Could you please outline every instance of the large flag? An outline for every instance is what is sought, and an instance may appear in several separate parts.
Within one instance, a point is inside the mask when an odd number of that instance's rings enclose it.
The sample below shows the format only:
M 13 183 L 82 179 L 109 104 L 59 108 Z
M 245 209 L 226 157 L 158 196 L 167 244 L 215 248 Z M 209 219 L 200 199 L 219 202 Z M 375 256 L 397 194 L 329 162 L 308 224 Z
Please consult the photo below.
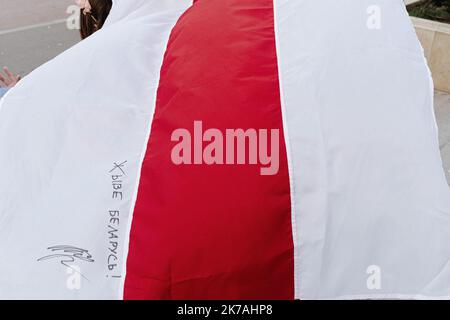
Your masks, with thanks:
M 104 28 L 27 76 L 0 101 L 0 298 L 13 299 L 331 299 L 450 298 L 450 193 L 442 168 L 433 109 L 433 85 L 427 64 L 402 0 L 116 0 Z

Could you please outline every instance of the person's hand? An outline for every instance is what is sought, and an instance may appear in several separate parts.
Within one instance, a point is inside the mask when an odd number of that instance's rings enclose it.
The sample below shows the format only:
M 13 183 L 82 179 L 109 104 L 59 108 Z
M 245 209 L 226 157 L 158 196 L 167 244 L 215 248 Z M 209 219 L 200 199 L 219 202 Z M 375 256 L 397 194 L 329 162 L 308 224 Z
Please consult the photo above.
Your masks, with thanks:
M 4 73 L 0 72 L 0 87 L 13 87 L 20 81 L 21 77 L 20 75 L 15 75 L 6 67 L 3 68 Z

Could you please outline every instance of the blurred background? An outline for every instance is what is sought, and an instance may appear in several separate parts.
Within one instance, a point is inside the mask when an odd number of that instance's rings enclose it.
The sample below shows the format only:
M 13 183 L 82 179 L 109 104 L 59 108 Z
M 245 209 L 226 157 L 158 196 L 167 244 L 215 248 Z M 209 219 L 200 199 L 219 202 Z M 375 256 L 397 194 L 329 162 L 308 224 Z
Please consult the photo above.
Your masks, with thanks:
M 75 16 L 74 0 L 0 0 L 0 11 L 2 15 L 0 19 L 0 67 L 7 66 L 14 72 L 23 76 L 78 42 L 80 38 L 77 30 L 66 23 Z M 409 11 L 413 17 L 412 20 L 427 57 L 437 89 L 435 93 L 435 108 L 440 134 L 440 146 L 445 172 L 450 183 L 450 22 L 450 0 L 405 0 Z
M 0 66 L 8 66 L 15 73 L 25 75 L 73 45 L 79 41 L 79 37 L 78 30 L 70 30 L 67 26 L 66 21 L 72 13 L 67 13 L 69 6 L 74 5 L 74 0 L 0 0 L 0 10 L 1 14 L 0 23 Z

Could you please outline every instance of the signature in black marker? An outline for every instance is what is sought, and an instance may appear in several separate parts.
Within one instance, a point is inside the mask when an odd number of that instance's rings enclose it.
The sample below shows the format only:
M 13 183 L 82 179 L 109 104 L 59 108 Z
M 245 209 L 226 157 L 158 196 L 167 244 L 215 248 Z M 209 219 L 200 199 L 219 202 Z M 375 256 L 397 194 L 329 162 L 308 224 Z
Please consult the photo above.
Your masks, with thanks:
M 62 265 L 74 271 L 75 272 L 79 273 L 79 272 L 70 265 L 70 263 L 74 263 L 77 259 L 82 261 L 89 262 L 96 262 L 91 258 L 93 258 L 89 251 L 87 250 L 72 246 L 64 245 L 57 245 L 59 246 L 54 246 L 47 248 L 49 250 L 54 253 L 43 257 L 38 259 L 38 262 L 55 259 L 58 259 Z M 87 279 L 80 273 L 83 278 Z

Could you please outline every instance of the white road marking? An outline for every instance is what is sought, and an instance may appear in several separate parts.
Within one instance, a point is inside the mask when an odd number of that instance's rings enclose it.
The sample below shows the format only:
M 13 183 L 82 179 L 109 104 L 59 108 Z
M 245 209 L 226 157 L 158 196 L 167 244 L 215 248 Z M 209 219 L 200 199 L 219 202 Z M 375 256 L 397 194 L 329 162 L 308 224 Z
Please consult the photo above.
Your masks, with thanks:
M 63 23 L 67 22 L 66 21 L 66 19 L 58 19 L 60 20 L 56 20 L 49 22 L 36 24 L 27 26 L 21 27 L 5 30 L 0 31 L 0 36 L 17 32 L 30 30 L 33 29 L 45 27 L 51 27 L 51 26 Z

